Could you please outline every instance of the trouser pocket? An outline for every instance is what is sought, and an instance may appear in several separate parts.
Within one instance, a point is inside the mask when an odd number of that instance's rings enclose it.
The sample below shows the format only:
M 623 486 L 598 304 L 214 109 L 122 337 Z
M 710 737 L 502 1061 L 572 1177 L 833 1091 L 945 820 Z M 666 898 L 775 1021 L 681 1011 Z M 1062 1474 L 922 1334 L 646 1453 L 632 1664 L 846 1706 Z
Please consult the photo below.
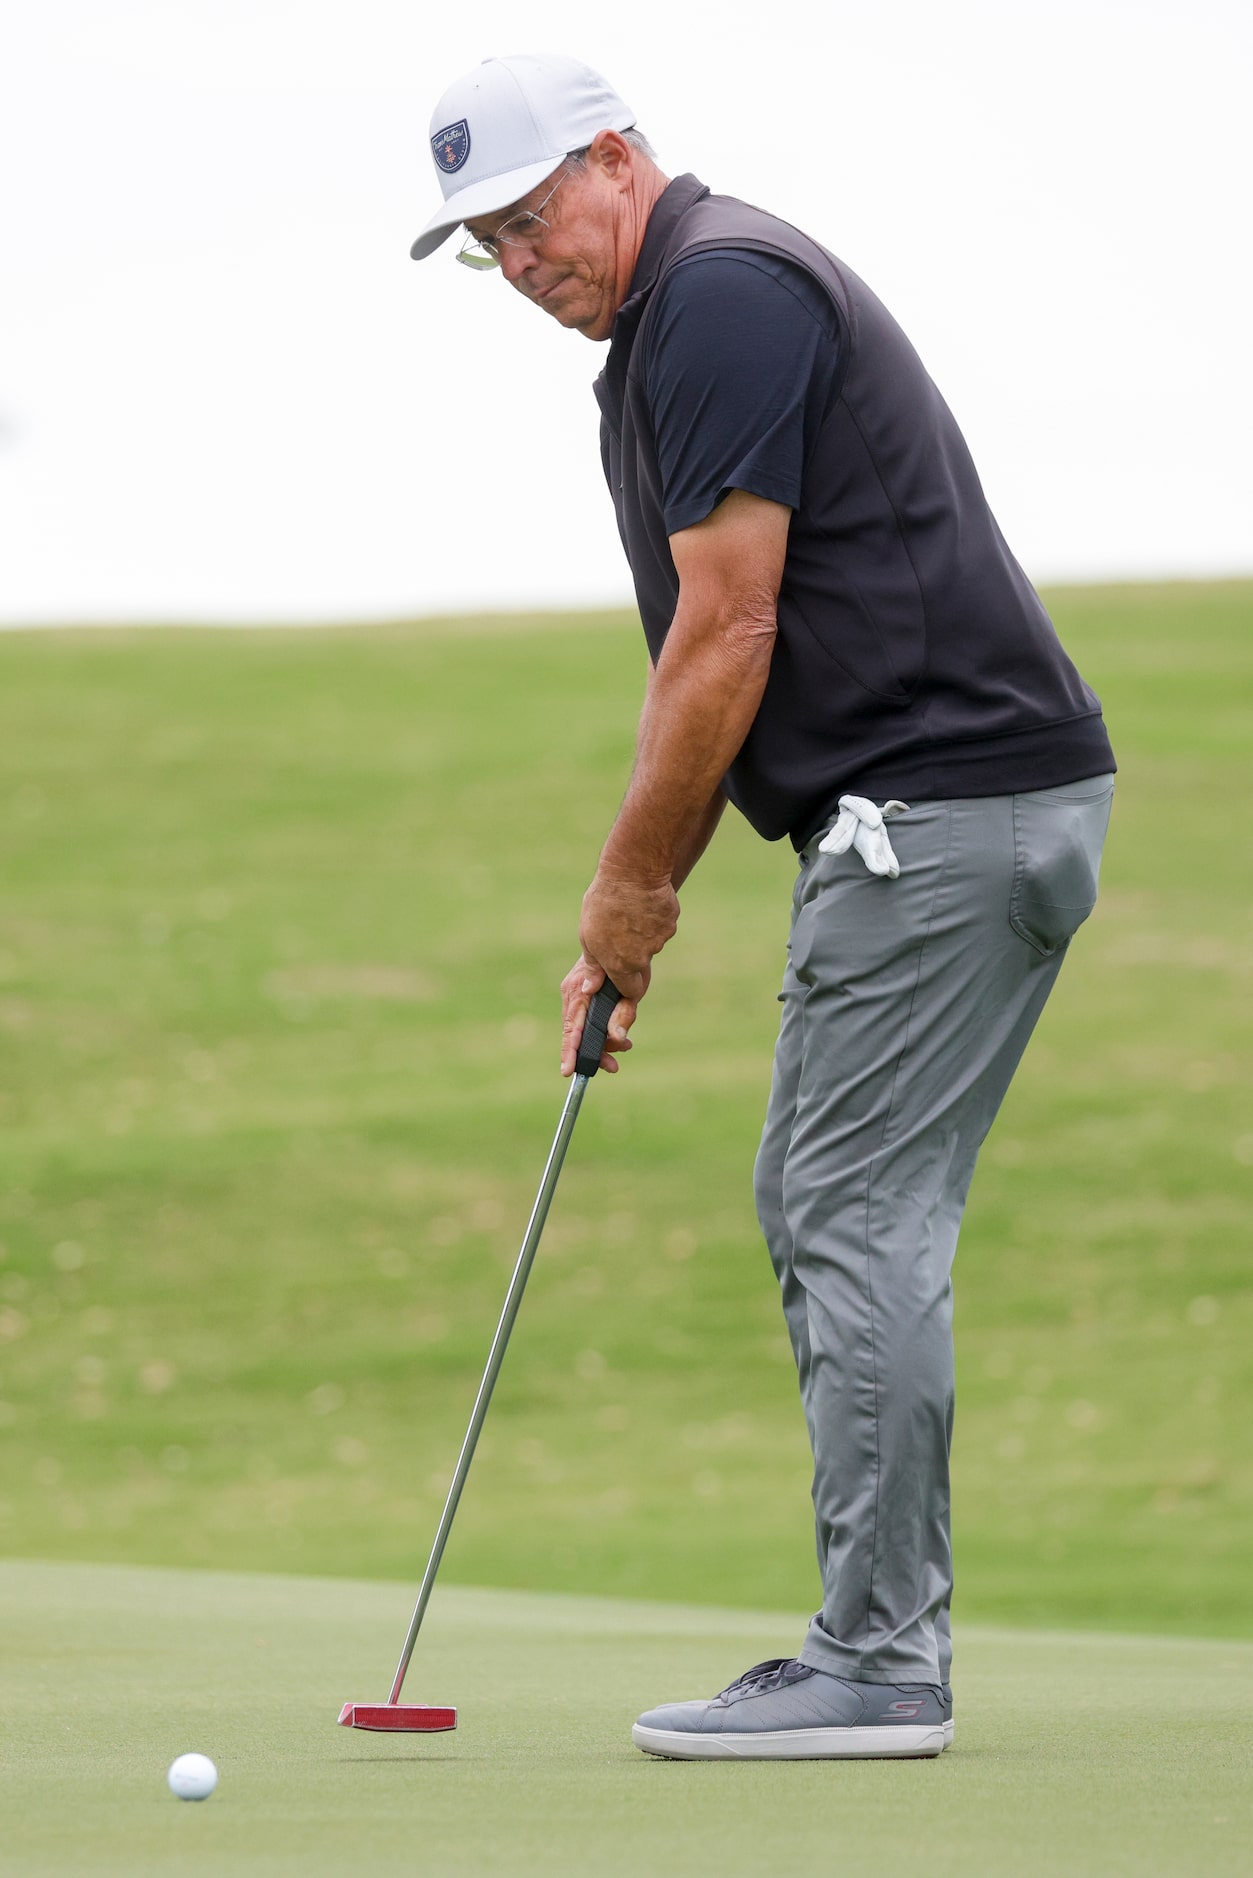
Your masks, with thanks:
M 1100 860 L 1112 803 L 1113 776 L 1107 775 L 1047 790 L 1017 794 L 1013 799 L 1015 866 L 1009 916 L 1011 925 L 1023 940 L 1045 957 L 1060 951 L 1091 912 L 1096 902 Z

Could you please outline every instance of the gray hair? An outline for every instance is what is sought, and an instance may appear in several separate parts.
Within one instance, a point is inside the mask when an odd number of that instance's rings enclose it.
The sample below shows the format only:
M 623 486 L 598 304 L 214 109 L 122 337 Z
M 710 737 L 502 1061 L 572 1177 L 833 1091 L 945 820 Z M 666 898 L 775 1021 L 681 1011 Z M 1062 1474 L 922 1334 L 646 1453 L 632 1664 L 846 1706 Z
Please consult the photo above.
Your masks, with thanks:
M 655 161 L 656 153 L 646 136 L 633 126 L 621 133 L 627 143 L 641 155 Z M 567 153 L 565 161 L 576 169 L 585 169 L 589 145 Z

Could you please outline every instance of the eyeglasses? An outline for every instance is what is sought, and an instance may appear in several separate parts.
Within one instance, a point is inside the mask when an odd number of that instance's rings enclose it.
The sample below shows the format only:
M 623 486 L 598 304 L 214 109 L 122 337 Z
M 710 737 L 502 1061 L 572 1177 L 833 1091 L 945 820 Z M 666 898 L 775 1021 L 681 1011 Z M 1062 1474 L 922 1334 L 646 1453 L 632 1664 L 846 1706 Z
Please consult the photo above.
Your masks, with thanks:
M 477 238 L 468 231 L 456 259 L 464 265 L 477 270 L 486 271 L 500 266 L 500 244 L 513 247 L 532 248 L 540 241 L 551 224 L 541 215 L 570 172 L 564 170 L 557 182 L 534 211 L 525 211 L 511 217 L 491 236 Z

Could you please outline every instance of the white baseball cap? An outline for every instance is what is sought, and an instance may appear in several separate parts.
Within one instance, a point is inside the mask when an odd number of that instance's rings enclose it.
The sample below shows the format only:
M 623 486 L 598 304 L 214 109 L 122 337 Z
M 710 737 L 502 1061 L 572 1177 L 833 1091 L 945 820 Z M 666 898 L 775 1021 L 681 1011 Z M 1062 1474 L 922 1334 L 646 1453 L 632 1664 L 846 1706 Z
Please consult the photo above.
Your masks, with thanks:
M 431 148 L 445 201 L 410 248 L 414 260 L 434 253 L 458 224 L 514 204 L 551 174 L 569 152 L 586 148 L 601 130 L 623 131 L 635 125 L 635 114 L 598 73 L 572 58 L 539 53 L 489 59 L 457 81 L 442 96 L 431 118 Z

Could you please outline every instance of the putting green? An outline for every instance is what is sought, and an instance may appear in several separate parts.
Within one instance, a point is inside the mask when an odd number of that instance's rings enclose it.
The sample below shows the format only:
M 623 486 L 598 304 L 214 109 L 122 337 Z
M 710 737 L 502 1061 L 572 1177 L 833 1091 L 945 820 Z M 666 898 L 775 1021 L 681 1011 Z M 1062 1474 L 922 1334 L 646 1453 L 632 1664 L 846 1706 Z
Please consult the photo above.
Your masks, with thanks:
M 713 1691 L 752 1661 L 795 1645 L 799 1618 L 456 1588 L 437 1591 L 406 1691 L 412 1699 L 458 1703 L 462 1722 L 455 1735 L 392 1739 L 336 1729 L 343 1700 L 383 1700 L 408 1612 L 408 1593 L 398 1585 L 26 1562 L 0 1565 L 5 1814 L 0 1871 L 17 1874 L 312 1875 L 335 1871 L 501 1878 L 824 1871 L 993 1875 L 1234 1874 L 1248 1870 L 1253 1644 L 975 1629 L 961 1631 L 956 1747 L 936 1762 L 697 1765 L 649 1761 L 630 1747 L 633 1713 L 654 1700 Z M 176 1802 L 164 1787 L 168 1761 L 189 1748 L 209 1753 L 221 1771 L 218 1793 L 204 1806 Z

